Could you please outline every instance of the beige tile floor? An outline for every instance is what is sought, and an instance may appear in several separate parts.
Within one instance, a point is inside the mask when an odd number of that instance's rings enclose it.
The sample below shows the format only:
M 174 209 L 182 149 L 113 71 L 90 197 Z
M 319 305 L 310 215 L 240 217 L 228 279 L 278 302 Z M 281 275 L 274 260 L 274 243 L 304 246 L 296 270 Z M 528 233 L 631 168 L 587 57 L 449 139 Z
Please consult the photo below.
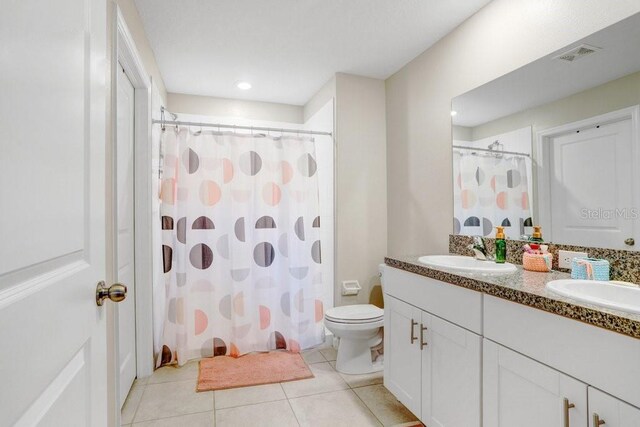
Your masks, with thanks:
M 382 372 L 362 375 L 349 375 L 338 373 L 335 369 L 336 351 L 331 348 L 303 352 L 303 356 L 316 378 L 298 381 L 202 393 L 195 393 L 198 370 L 198 362 L 192 362 L 181 368 L 165 367 L 158 370 L 149 378 L 136 381 L 124 405 L 122 412 L 122 424 L 131 427 L 194 427 L 207 426 L 228 427 L 262 426 L 271 427 L 303 426 L 322 427 L 412 426 L 419 425 L 414 417 L 382 384 Z

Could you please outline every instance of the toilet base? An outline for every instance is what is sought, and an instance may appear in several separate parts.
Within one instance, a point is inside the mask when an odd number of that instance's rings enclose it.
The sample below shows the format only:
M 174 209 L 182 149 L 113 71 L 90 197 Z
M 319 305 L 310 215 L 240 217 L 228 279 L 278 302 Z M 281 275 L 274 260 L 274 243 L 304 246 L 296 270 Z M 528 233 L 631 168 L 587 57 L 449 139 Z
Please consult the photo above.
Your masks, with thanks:
M 337 352 L 336 371 L 347 374 L 364 374 L 376 372 L 383 370 L 383 357 L 379 357 L 373 362 L 371 349 L 379 344 L 382 340 L 382 333 L 380 330 L 378 334 L 371 339 L 357 339 L 341 338 Z

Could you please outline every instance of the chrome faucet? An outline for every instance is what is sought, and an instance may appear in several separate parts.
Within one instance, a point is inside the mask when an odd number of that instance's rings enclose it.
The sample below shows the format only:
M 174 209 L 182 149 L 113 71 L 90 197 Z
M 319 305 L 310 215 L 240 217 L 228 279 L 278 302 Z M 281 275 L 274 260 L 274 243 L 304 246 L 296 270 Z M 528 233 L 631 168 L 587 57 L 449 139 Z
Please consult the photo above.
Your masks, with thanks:
M 475 258 L 479 260 L 486 260 L 490 259 L 490 258 L 487 252 L 486 246 L 484 240 L 481 236 L 473 236 L 473 244 L 468 245 L 468 249 L 471 249 L 474 253 Z

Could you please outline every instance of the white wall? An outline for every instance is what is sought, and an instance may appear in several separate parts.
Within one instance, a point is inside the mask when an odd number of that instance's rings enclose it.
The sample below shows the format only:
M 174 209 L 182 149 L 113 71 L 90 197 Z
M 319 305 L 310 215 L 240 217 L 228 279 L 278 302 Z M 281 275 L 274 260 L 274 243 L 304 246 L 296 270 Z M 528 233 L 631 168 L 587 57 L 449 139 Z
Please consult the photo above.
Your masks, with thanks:
M 340 73 L 336 73 L 304 106 L 304 117 L 309 118 L 331 99 L 335 99 L 335 156 L 336 160 L 335 179 L 336 204 L 335 215 L 336 256 L 335 271 L 335 305 L 341 305 L 370 302 L 380 306 L 383 304 L 378 273 L 378 264 L 383 262 L 387 251 L 386 170 L 385 87 L 382 80 Z M 341 281 L 357 279 L 363 288 L 358 296 L 341 296 Z
M 319 110 L 325 106 L 329 101 L 335 101 L 336 93 L 336 78 L 335 75 L 325 83 L 312 97 L 303 107 L 303 116 L 305 122 Z
M 335 278 L 335 222 L 334 199 L 334 144 L 332 136 L 318 136 L 314 136 L 316 143 L 316 158 L 318 166 L 320 217 L 322 272 L 323 279 L 327 285 L 327 290 L 323 301 L 323 305 L 325 310 L 334 306 Z M 334 133 L 334 100 L 332 98 L 314 114 L 307 119 L 303 127 L 304 129 L 328 132 Z
M 454 135 L 453 140 L 453 145 L 461 145 L 469 147 L 482 148 L 486 149 L 491 144 L 497 140 L 497 141 L 504 146 L 500 149 L 507 151 L 513 151 L 531 155 L 532 151 L 532 126 L 523 126 L 525 127 L 505 130 L 504 133 L 492 134 L 476 139 L 473 138 L 473 133 L 470 133 L 466 138 Z
M 450 113 L 452 98 L 496 78 L 640 11 L 640 1 L 636 0 L 494 0 L 433 46 L 386 80 L 388 219 L 388 251 L 392 254 L 428 254 L 448 252 L 448 235 L 451 231 L 452 206 L 451 169 L 452 156 L 450 147 L 452 131 Z
M 160 210 L 160 143 L 161 129 L 160 125 L 152 125 L 151 140 L 152 170 L 152 240 L 153 262 L 153 294 L 154 355 L 159 354 L 161 350 L 160 345 L 162 341 L 162 329 L 157 326 L 163 325 L 165 312 L 164 307 L 165 300 L 163 292 L 157 292 L 164 289 L 164 277 L 163 264 L 161 219 Z M 161 119 L 161 108 L 164 104 L 160 90 L 155 83 L 153 83 L 151 93 L 151 111 L 152 119 Z
M 303 107 L 294 105 L 285 104 L 222 98 L 172 93 L 169 92 L 167 105 L 170 111 L 190 114 L 223 117 L 233 117 L 254 120 L 261 120 L 301 124 L 304 123 L 303 116 Z
M 533 135 L 542 130 L 604 114 L 613 111 L 640 104 L 640 72 L 636 72 L 595 87 L 561 99 L 500 118 L 471 128 L 472 138 L 477 139 L 498 133 L 507 132 L 525 126 L 531 126 Z
M 148 40 L 139 14 L 133 0 L 112 0 L 119 7 L 139 53 L 146 71 L 151 77 L 163 102 L 167 101 L 167 92 L 152 49 Z
M 340 290 L 342 281 L 354 279 L 359 281 L 363 289 L 357 297 L 349 296 L 345 297 L 336 292 L 336 305 L 370 302 L 373 288 L 379 285 L 378 264 L 383 262 L 387 251 L 387 210 L 385 94 L 384 81 L 376 79 L 338 73 L 335 80 L 336 100 L 336 234 L 336 285 Z M 371 302 L 381 303 L 380 298 Z

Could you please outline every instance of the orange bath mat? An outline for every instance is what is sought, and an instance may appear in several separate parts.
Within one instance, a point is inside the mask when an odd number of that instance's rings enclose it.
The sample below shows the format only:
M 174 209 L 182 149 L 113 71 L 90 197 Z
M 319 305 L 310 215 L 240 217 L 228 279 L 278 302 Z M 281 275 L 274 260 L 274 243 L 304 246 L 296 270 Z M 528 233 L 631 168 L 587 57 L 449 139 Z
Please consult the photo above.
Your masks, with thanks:
M 293 353 L 285 351 L 276 351 L 265 353 L 252 353 L 237 358 L 222 356 L 200 360 L 197 391 L 208 391 L 291 381 L 309 378 L 314 376 L 299 353 Z

